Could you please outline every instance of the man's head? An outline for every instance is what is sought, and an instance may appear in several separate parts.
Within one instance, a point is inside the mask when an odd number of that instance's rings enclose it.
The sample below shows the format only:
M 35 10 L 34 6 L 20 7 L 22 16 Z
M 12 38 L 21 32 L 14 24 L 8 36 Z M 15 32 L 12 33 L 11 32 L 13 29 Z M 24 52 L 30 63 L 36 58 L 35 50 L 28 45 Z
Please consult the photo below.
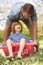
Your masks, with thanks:
M 28 3 L 27 3 L 23 6 L 22 10 L 22 14 L 24 19 L 27 19 L 34 14 L 34 9 L 33 5 L 32 5 Z

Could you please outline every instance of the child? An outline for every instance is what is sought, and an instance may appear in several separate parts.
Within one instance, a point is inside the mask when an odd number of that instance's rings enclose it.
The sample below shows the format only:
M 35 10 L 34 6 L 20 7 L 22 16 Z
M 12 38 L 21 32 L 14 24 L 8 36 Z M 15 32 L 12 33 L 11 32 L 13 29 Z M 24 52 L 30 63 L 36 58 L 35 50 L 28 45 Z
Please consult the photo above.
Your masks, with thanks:
M 10 35 L 7 41 L 6 41 L 9 52 L 11 57 L 13 57 L 12 47 L 11 43 L 20 43 L 20 49 L 18 53 L 18 56 L 16 56 L 22 58 L 21 55 L 22 50 L 23 51 L 25 44 L 25 43 L 29 41 L 25 35 L 21 33 L 22 31 L 22 27 L 21 23 L 17 21 L 18 22 L 13 22 L 12 26 L 12 30 L 13 34 Z
M 12 47 L 11 43 L 20 43 L 20 47 L 17 57 L 22 58 L 21 53 L 23 50 L 25 46 L 25 43 L 31 42 L 27 39 L 26 35 L 22 34 L 22 26 L 20 22 L 19 21 L 15 21 L 15 23 L 13 20 L 12 27 L 12 33 L 14 33 L 10 35 L 7 41 L 6 40 L 7 45 L 10 55 L 9 57 L 13 57 L 13 54 Z

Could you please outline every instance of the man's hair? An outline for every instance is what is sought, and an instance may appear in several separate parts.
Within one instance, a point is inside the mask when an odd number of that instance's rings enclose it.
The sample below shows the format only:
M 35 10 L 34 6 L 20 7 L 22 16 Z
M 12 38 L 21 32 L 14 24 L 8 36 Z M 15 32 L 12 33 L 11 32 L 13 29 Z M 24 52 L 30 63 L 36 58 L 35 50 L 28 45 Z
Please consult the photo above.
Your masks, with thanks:
M 14 22 L 16 21 L 13 21 L 12 26 L 12 32 L 15 33 L 15 26 L 17 25 L 21 25 L 21 31 L 19 32 L 22 32 L 22 28 L 23 28 L 21 23 L 18 21 Z
M 32 15 L 34 14 L 34 9 L 33 5 L 32 5 L 28 3 L 27 3 L 23 6 L 23 10 Z

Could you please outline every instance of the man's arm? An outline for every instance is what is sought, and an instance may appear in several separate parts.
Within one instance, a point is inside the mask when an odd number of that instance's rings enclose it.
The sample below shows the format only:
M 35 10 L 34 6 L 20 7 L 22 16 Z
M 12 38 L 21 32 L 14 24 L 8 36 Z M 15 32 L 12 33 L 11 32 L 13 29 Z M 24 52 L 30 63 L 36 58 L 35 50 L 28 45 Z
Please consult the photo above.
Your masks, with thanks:
M 37 20 L 37 14 L 35 9 L 34 8 L 34 13 L 32 17 L 31 17 L 33 28 L 33 40 L 37 40 L 38 38 L 37 39 L 38 35 L 38 31 Z
M 10 36 L 11 27 L 8 25 L 5 26 L 4 35 L 4 40 L 2 41 L 6 42 L 6 39 L 7 41 L 9 34 Z
M 40 52 L 39 46 L 38 35 L 38 30 L 37 21 L 33 21 L 33 37 L 34 43 L 36 47 L 36 50 L 39 54 Z
M 38 30 L 37 21 L 34 21 L 32 22 L 33 26 L 33 38 L 34 42 L 36 40 L 38 40 Z

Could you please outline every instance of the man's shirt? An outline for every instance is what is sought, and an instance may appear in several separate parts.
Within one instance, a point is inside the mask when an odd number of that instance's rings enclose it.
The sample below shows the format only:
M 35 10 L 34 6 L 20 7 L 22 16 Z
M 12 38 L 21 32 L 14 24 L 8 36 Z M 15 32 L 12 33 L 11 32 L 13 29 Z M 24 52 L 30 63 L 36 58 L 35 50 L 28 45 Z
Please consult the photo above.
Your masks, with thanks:
M 15 4 L 14 5 L 11 10 L 8 16 L 6 23 L 6 25 L 11 25 L 12 24 L 12 20 L 25 20 L 22 15 L 21 10 L 22 12 L 22 6 L 23 8 L 24 4 L 27 4 L 23 2 L 19 2 Z M 37 21 L 37 16 L 35 8 L 34 9 L 34 15 L 29 18 L 28 17 L 28 22 L 31 18 L 32 21 Z

